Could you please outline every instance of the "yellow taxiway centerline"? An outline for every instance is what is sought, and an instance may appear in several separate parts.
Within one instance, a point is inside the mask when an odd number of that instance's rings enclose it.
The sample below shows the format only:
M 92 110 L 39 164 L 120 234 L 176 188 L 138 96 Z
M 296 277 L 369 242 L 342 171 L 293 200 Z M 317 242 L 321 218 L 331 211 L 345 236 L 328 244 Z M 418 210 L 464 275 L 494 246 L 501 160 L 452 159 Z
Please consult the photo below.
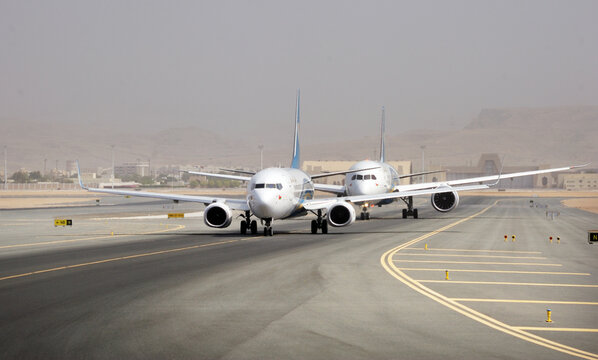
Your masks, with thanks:
M 598 302 L 591 302 L 569 301 L 542 300 L 528 300 L 506 299 L 493 299 L 471 298 L 451 298 L 451 300 L 459 302 L 480 302 L 513 303 L 518 303 L 541 304 L 549 304 L 579 305 L 598 305 Z
M 119 257 L 100 260 L 84 263 L 69 265 L 53 268 L 40 270 L 19 274 L 2 277 L 0 277 L 0 281 L 24 277 L 46 273 L 94 265 L 112 262 L 127 260 L 144 257 L 159 255 L 184 251 L 201 248 L 226 244 L 255 239 L 263 238 L 263 236 L 257 236 L 255 237 L 251 237 L 233 240 L 223 241 L 191 246 L 166 250 L 151 252 Z
M 423 248 L 409 247 L 402 250 L 432 251 L 447 251 L 454 252 L 475 252 L 506 253 L 510 253 L 533 254 L 542 254 L 538 251 L 525 251 L 503 250 L 486 250 L 464 249 L 456 249 L 434 248 L 427 248 L 429 249 Z
M 539 263 L 523 263 L 501 262 L 478 262 L 456 261 L 429 260 L 407 260 L 399 259 L 401 260 L 394 259 L 391 261 L 396 262 L 405 263 L 409 262 L 410 263 L 425 263 L 456 264 L 472 264 L 495 265 L 506 265 L 529 266 L 550 266 L 559 267 L 563 265 L 561 264 Z
M 460 269 L 438 268 L 398 268 L 399 270 L 408 271 L 436 271 L 443 272 L 447 271 L 452 272 L 469 272 L 492 273 L 498 273 L 521 274 L 526 274 L 549 275 L 563 275 L 586 276 L 590 276 L 590 273 L 581 273 L 559 272 L 550 272 L 528 271 L 502 270 L 493 270 L 471 269 Z
M 403 283 L 412 289 L 449 308 L 467 317 L 500 331 L 526 341 L 557 351 L 574 356 L 590 360 L 598 360 L 598 354 L 591 353 L 583 350 L 562 344 L 536 335 L 503 323 L 496 319 L 477 311 L 451 299 L 425 286 L 408 276 L 396 266 L 393 257 L 396 253 L 434 235 L 438 234 L 449 229 L 483 214 L 497 204 L 501 200 L 497 200 L 492 204 L 479 212 L 409 241 L 401 245 L 395 247 L 387 251 L 381 256 L 380 261 L 382 266 L 390 275 Z
M 414 281 L 421 283 L 426 283 L 461 284 L 491 285 L 504 285 L 527 286 L 537 286 L 560 287 L 577 287 L 594 288 L 598 288 L 598 285 L 588 284 L 569 284 L 547 283 L 530 283 L 508 282 L 501 282 L 479 281 L 469 281 L 437 280 L 419 280 L 415 279 Z
M 541 327 L 526 327 L 523 326 L 519 327 L 513 327 L 520 330 L 537 331 L 543 331 L 564 332 L 587 332 L 598 333 L 598 329 L 584 328 L 557 328 L 545 327 L 547 328 Z
M 495 255 L 475 255 L 453 254 L 431 254 L 401 253 L 394 256 L 419 256 L 442 257 L 460 257 L 489 258 L 512 259 L 534 259 L 543 260 L 547 257 L 535 257 L 517 256 Z
M 104 235 L 84 238 L 80 238 L 67 240 L 61 240 L 42 242 L 20 244 L 16 244 L 10 245 L 0 246 L 0 249 L 16 248 L 21 247 L 27 247 L 49 245 L 53 245 L 67 243 L 78 242 L 101 239 L 123 237 L 143 235 L 154 234 L 179 230 L 185 228 L 185 225 L 181 225 L 171 224 L 177 227 L 165 229 L 133 234 L 126 234 Z

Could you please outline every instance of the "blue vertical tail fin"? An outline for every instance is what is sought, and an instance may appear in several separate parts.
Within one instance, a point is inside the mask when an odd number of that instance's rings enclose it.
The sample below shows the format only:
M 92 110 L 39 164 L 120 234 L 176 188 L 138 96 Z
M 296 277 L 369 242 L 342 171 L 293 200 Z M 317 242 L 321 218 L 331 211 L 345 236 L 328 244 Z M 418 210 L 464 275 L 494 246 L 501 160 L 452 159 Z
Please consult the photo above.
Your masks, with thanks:
M 384 143 L 385 135 L 385 108 L 383 105 L 382 109 L 381 126 L 380 151 L 380 162 L 385 162 L 385 141 Z
M 299 133 L 300 117 L 300 89 L 297 90 L 296 109 L 295 130 L 294 139 L 293 156 L 291 166 L 291 168 L 299 169 L 301 164 L 300 161 Z

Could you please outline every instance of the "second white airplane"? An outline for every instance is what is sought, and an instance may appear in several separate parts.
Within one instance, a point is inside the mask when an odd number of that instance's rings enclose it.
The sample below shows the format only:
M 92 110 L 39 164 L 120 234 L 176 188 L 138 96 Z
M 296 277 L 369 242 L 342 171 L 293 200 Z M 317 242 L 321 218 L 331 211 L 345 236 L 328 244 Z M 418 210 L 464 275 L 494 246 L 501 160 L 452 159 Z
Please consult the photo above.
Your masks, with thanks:
M 349 168 L 356 172 L 346 174 L 345 185 L 319 185 L 321 190 L 351 197 L 360 196 L 365 197 L 373 195 L 383 196 L 376 200 L 368 200 L 361 202 L 352 201 L 361 207 L 361 220 L 370 219 L 369 207 L 376 205 L 380 206 L 391 203 L 399 198 L 408 206 L 402 210 L 402 218 L 412 216 L 418 219 L 418 209 L 413 208 L 413 195 L 419 195 L 415 192 L 426 190 L 437 190 L 431 194 L 431 203 L 434 209 L 440 212 L 447 212 L 456 208 L 459 203 L 458 189 L 454 186 L 486 182 L 496 182 L 503 179 L 569 170 L 586 166 L 586 165 L 566 167 L 488 176 L 438 182 L 400 185 L 400 180 L 405 178 L 440 172 L 442 171 L 431 171 L 411 174 L 401 175 L 390 165 L 385 162 L 385 110 L 382 106 L 380 138 L 380 161 L 365 160 L 357 162 Z M 471 190 L 475 187 L 459 188 L 459 190 Z M 404 196 L 395 196 L 398 194 L 404 194 Z

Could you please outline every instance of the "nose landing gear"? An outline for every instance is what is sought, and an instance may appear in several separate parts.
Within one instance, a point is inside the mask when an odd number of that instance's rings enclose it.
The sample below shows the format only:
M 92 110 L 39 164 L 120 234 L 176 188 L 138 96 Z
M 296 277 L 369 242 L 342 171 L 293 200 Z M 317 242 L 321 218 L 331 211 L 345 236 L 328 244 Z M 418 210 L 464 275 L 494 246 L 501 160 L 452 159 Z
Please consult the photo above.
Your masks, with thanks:
M 271 223 L 272 219 L 270 218 L 266 219 L 265 218 L 264 236 L 273 236 L 273 231 L 271 225 Z
M 361 217 L 360 215 L 361 220 L 369 220 L 370 218 L 370 214 L 368 210 L 368 206 L 366 205 L 362 205 L 361 208 Z

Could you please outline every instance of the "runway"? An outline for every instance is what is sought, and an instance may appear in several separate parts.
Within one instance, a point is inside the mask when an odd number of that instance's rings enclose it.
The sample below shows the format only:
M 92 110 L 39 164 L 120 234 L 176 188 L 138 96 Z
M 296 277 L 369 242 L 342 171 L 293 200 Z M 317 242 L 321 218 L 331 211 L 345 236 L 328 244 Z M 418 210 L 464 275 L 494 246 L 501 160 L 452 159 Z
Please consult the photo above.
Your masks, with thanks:
M 444 359 L 487 358 L 598 359 L 598 345 L 595 340 L 598 325 L 598 244 L 587 244 L 587 231 L 598 225 L 598 215 L 560 206 L 560 199 L 533 199 L 545 207 L 530 207 L 529 198 L 463 197 L 460 207 L 444 215 L 433 210 L 426 199 L 418 199 L 420 219 L 401 219 L 399 205 L 372 209 L 372 221 L 359 221 L 347 228 L 331 228 L 327 235 L 309 233 L 309 217 L 273 223 L 274 237 L 238 235 L 238 220 L 225 230 L 207 228 L 201 219 L 116 218 L 203 210 L 203 205 L 180 204 L 113 197 L 102 200 L 102 206 L 37 210 L 0 211 L 0 339 L 3 358 L 148 358 L 239 359 Z M 53 227 L 54 217 L 72 218 L 73 228 Z M 560 212 L 553 220 L 547 219 L 546 210 Z M 547 323 L 547 309 L 551 309 L 552 323 Z

